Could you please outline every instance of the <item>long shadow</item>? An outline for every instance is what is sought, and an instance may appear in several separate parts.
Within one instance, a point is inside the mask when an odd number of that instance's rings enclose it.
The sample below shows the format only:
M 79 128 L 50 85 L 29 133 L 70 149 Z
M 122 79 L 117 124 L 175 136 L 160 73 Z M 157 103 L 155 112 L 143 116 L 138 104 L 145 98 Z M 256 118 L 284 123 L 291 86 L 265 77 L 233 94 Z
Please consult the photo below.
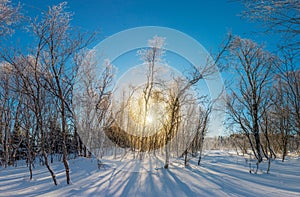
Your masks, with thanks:
M 196 191 L 191 190 L 191 185 L 188 185 L 179 179 L 180 178 L 176 176 L 172 171 L 168 170 L 165 170 L 166 174 L 170 175 L 175 181 L 176 185 L 178 185 L 180 187 L 182 194 L 180 194 L 180 196 L 184 195 L 185 196 L 196 196 L 201 194 L 194 192 Z M 203 191 L 202 195 L 208 191 L 205 192 Z M 172 189 L 171 187 L 170 189 Z
M 105 196 L 150 196 L 154 194 L 158 196 L 197 196 L 200 194 L 195 191 L 191 190 L 190 186 L 183 181 L 173 173 L 171 170 L 161 169 L 154 172 L 148 172 L 144 173 L 138 172 L 126 172 L 126 171 L 115 173 L 110 181 L 114 184 L 109 185 L 104 193 L 105 193 Z M 207 190 L 203 193 L 209 193 Z
M 91 166 L 81 170 L 76 167 L 72 168 L 76 173 L 73 180 L 76 185 L 66 185 L 64 173 L 60 173 L 57 178 L 60 182 L 59 186 L 54 186 L 49 173 L 46 168 L 38 168 L 36 171 L 36 180 L 30 181 L 24 180 L 24 169 L 17 170 L 18 173 L 2 171 L 0 178 L 3 184 L 0 183 L 0 197 L 2 191 L 7 191 L 4 187 L 16 189 L 16 193 L 8 192 L 14 196 L 32 196 L 43 195 L 54 196 L 58 193 L 62 195 L 75 196 L 141 196 L 145 197 L 153 195 L 160 196 L 222 196 L 226 195 L 241 196 L 252 196 L 263 195 L 266 191 L 270 195 L 277 191 L 281 193 L 285 193 L 292 196 L 292 192 L 298 192 L 300 196 L 300 187 L 296 187 L 287 185 L 289 180 L 295 180 L 296 172 L 291 179 L 283 175 L 284 179 L 282 180 L 277 176 L 273 174 L 256 174 L 258 175 L 250 174 L 242 164 L 223 157 L 215 158 L 208 157 L 205 163 L 204 167 L 199 167 L 191 163 L 191 167 L 187 168 L 183 168 L 170 165 L 170 169 L 167 170 L 162 168 L 154 169 L 156 163 L 149 159 L 149 165 L 151 170 L 146 172 L 131 172 L 125 171 L 119 168 L 117 169 L 110 168 L 100 170 L 91 165 Z M 57 173 L 60 165 L 53 165 Z M 140 166 L 143 171 L 145 171 L 145 166 Z M 279 181 L 277 185 L 273 185 L 276 183 L 275 178 Z M 32 190 L 27 189 L 32 186 Z M 34 190 L 36 187 L 40 191 Z M 78 168 L 83 166 L 78 165 Z
M 90 193 L 89 194 L 97 196 L 97 195 L 102 194 L 99 196 L 119 196 L 124 194 L 122 193 L 129 194 L 135 191 L 131 190 L 130 189 L 130 185 L 133 189 L 139 183 L 138 179 L 139 177 L 139 173 L 135 172 L 130 172 L 126 171 L 126 165 L 130 165 L 133 163 L 124 163 L 123 166 L 113 169 L 109 169 L 110 172 L 98 178 L 100 179 L 91 187 L 97 188 L 97 189 Z M 90 187 L 92 186 L 90 185 L 86 187 Z M 106 181 L 101 181 L 101 180 L 105 180 Z
M 140 178 L 140 174 L 137 172 L 131 172 L 130 176 L 128 178 L 126 185 L 124 185 L 124 187 L 121 193 L 122 196 L 137 196 L 140 192 L 139 190 L 142 185 L 139 179 Z M 117 195 L 113 195 L 111 196 L 115 196 Z M 113 192 L 112 194 L 114 194 Z
M 276 189 L 278 189 L 295 192 L 300 192 L 300 187 L 296 188 L 285 188 L 287 187 L 283 184 L 274 185 L 274 181 L 270 182 L 269 183 L 268 179 L 277 178 L 271 174 L 265 174 L 262 176 L 259 174 L 251 174 L 245 171 L 245 172 L 240 171 L 233 168 L 226 168 L 226 166 L 222 166 L 222 168 L 221 169 L 219 165 L 212 165 L 208 168 L 216 172 L 222 174 L 224 174 L 233 179 L 240 179 L 244 181 L 246 181 L 257 184 L 258 185 Z
M 267 191 L 270 195 L 275 192 L 287 193 L 292 192 L 299 192 L 300 188 L 296 189 L 287 188 L 283 185 L 278 184 L 274 186 L 274 181 L 268 182 L 268 179 L 272 179 L 272 176 L 268 175 L 262 177 L 258 175 L 251 174 L 245 171 L 245 172 L 232 168 L 228 168 L 225 166 L 221 166 L 214 163 L 202 169 L 205 171 L 201 171 L 197 169 L 192 170 L 198 175 L 202 176 L 204 180 L 208 180 L 213 183 L 221 187 L 221 190 L 231 195 L 255 196 L 259 195 L 265 195 Z M 264 189 L 257 189 L 262 188 Z
M 250 192 L 244 189 L 244 187 L 238 184 L 233 183 L 229 180 L 226 180 L 221 176 L 209 173 L 205 173 L 197 172 L 197 174 L 201 173 L 200 176 L 204 179 L 217 186 L 220 187 L 220 190 L 228 195 L 247 196 L 257 196 L 257 194 L 253 194 L 253 192 Z

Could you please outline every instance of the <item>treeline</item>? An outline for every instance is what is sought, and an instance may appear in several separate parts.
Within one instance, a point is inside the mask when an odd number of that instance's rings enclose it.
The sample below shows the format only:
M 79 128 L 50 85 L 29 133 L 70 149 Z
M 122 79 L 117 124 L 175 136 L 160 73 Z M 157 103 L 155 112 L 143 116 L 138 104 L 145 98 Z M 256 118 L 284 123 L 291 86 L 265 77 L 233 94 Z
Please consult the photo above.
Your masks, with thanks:
M 252 153 L 251 146 L 246 136 L 242 133 L 236 133 L 228 136 L 208 137 L 205 142 L 204 145 L 204 149 L 207 150 L 227 150 L 234 151 L 239 155 L 253 155 Z M 269 136 L 270 142 L 274 148 L 273 147 L 274 154 L 274 158 L 272 159 L 280 159 L 284 162 L 286 156 L 290 153 L 294 156 L 295 155 L 299 154 L 299 140 L 296 136 L 292 135 L 291 134 L 288 138 L 289 144 L 288 142 L 287 147 L 284 147 L 284 136 L 283 136 L 279 133 L 277 134 L 272 134 Z M 261 140 L 264 147 L 268 147 L 265 144 L 267 143 L 264 138 L 264 136 L 261 136 Z M 287 153 L 285 153 L 285 148 L 287 151 Z

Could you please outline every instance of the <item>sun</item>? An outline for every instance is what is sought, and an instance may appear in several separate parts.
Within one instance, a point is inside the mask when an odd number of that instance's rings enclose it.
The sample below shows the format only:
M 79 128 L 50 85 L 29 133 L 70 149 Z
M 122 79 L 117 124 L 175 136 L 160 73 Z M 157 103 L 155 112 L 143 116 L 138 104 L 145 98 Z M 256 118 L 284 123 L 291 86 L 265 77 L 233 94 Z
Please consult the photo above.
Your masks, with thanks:
M 146 124 L 152 124 L 153 123 L 153 119 L 152 115 L 147 115 L 146 118 Z
M 129 116 L 131 121 L 141 126 L 141 128 L 146 127 L 150 130 L 157 131 L 161 129 L 163 125 L 163 122 L 167 120 L 168 115 L 167 110 L 167 105 L 165 101 L 162 97 L 163 97 L 162 91 L 161 91 L 157 88 L 156 88 L 151 95 L 146 106 L 145 98 L 142 90 L 136 90 L 135 94 L 133 94 L 129 101 L 128 110 Z

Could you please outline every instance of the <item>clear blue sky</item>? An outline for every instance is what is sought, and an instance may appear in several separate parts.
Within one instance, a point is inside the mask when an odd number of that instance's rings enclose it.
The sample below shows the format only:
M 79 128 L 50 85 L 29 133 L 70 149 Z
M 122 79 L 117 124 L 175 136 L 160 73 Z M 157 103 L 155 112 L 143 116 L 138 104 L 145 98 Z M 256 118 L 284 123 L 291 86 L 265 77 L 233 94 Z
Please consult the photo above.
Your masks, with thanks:
M 98 40 L 100 41 L 106 37 L 126 29 L 141 26 L 162 26 L 176 29 L 185 33 L 199 41 L 208 51 L 216 49 L 229 30 L 243 37 L 251 38 L 260 42 L 265 40 L 260 33 L 259 35 L 252 33 L 259 31 L 259 26 L 248 22 L 237 15 L 239 15 L 243 9 L 243 5 L 238 1 L 226 0 L 216 0 L 212 1 L 202 0 L 185 1 L 167 0 L 152 0 L 148 1 L 144 0 L 68 0 L 69 11 L 74 12 L 73 23 L 75 26 L 79 26 L 88 31 L 99 31 Z M 21 0 L 21 3 L 30 16 L 37 13 L 34 8 L 46 9 L 48 5 L 52 5 L 61 2 L 57 0 Z

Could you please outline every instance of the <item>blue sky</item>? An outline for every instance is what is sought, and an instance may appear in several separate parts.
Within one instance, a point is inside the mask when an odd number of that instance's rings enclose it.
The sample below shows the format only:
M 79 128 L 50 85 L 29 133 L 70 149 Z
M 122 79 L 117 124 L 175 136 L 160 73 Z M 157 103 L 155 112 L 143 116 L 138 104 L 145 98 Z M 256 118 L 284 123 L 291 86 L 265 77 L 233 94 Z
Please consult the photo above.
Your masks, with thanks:
M 265 41 L 261 34 L 253 34 L 253 32 L 259 32 L 260 25 L 250 23 L 238 16 L 244 8 L 238 1 L 217 0 L 213 1 L 199 0 L 190 1 L 154 0 L 149 1 L 141 0 L 87 0 L 83 1 L 77 0 L 70 1 L 68 3 L 69 11 L 74 12 L 73 23 L 76 26 L 80 26 L 83 30 L 92 31 L 99 31 L 98 40 L 100 41 L 105 38 L 120 31 L 130 28 L 142 26 L 162 26 L 176 29 L 185 33 L 196 39 L 199 42 L 208 50 L 215 50 L 225 36 L 228 31 L 231 31 L 236 34 L 259 41 Z M 56 4 L 62 1 L 54 0 L 22 0 L 23 8 L 31 15 L 35 15 L 35 8 L 46 9 L 48 5 Z

